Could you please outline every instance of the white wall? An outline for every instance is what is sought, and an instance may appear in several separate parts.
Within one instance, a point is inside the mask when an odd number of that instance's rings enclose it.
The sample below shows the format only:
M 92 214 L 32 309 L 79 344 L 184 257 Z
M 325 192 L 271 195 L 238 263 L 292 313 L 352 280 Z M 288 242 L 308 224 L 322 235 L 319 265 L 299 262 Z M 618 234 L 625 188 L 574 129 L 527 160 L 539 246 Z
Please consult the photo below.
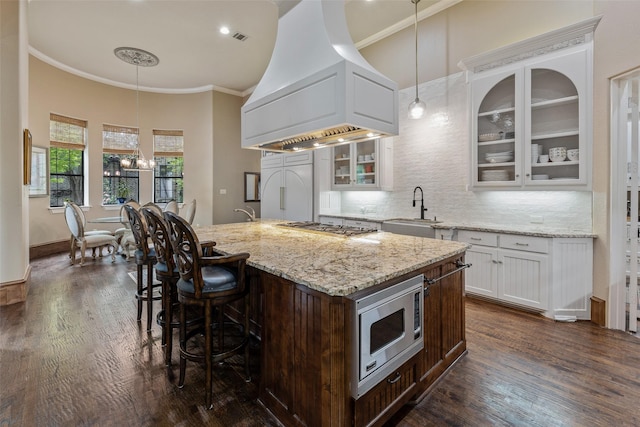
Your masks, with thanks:
M 482 224 L 497 224 L 510 227 L 526 226 L 531 227 L 541 226 L 531 222 L 533 218 L 537 221 L 542 217 L 544 229 L 572 230 L 590 233 L 592 228 L 591 215 L 591 192 L 582 191 L 467 191 L 470 160 L 467 87 L 463 73 L 457 74 L 419 85 L 419 97 L 428 103 L 425 118 L 421 120 L 411 120 L 407 118 L 406 109 L 415 96 L 414 87 L 400 91 L 400 131 L 398 136 L 393 138 L 394 154 L 394 192 L 342 192 L 342 214 L 361 214 L 363 207 L 369 215 L 387 218 L 402 217 L 420 217 L 419 207 L 412 207 L 413 188 L 420 185 L 424 191 L 425 206 L 429 209 L 424 215 L 446 221 Z

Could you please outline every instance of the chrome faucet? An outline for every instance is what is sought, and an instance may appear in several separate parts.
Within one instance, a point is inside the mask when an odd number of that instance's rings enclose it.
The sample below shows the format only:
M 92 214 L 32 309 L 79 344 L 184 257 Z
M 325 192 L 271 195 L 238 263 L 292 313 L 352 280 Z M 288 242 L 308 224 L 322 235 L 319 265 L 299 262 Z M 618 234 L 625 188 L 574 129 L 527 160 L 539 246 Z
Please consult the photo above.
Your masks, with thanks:
M 428 210 L 428 209 L 424 207 L 424 196 L 422 188 L 418 186 L 414 188 L 413 193 L 413 207 L 417 206 L 416 205 L 416 191 L 419 189 L 421 193 L 421 197 L 420 202 L 421 200 L 420 213 L 420 219 L 425 219 L 424 216 L 424 212 Z
M 247 205 L 247 209 L 248 209 L 252 212 L 250 212 L 246 210 L 237 208 L 233 210 L 235 211 L 233 212 L 241 212 L 247 215 L 248 217 L 247 221 L 248 221 L 252 222 L 256 220 L 255 211 L 254 209 L 248 206 Z

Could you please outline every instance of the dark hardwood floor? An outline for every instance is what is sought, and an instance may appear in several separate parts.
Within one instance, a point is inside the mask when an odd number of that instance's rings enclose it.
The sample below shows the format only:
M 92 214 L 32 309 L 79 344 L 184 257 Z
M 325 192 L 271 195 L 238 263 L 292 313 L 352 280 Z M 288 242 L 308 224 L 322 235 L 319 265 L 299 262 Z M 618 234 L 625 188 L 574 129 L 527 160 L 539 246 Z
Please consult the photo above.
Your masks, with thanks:
M 0 308 L 0 426 L 260 426 L 277 424 L 256 401 L 257 394 L 259 346 L 253 348 L 253 383 L 244 382 L 241 357 L 216 367 L 214 378 L 214 410 L 204 410 L 204 369 L 189 362 L 184 389 L 177 389 L 177 363 L 170 369 L 163 365 L 159 326 L 155 325 L 149 335 L 136 320 L 135 285 L 127 274 L 136 267 L 119 256 L 113 265 L 108 258 L 86 262 L 84 267 L 70 266 L 66 253 L 33 261 L 28 302 Z M 561 323 L 469 298 L 466 304 L 468 352 L 423 401 L 413 407 L 406 407 L 389 422 L 389 426 L 494 426 L 499 425 L 540 426 L 640 426 L 640 340 L 632 335 L 597 327 L 588 322 Z

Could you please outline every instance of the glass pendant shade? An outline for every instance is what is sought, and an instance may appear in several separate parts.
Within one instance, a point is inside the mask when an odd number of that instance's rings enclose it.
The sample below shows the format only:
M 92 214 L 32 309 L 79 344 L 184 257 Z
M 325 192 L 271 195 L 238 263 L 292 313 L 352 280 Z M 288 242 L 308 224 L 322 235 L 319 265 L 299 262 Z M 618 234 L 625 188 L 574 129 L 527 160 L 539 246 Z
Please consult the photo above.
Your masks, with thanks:
M 416 99 L 409 105 L 409 109 L 408 111 L 410 120 L 411 119 L 418 119 L 422 118 L 426 109 L 426 104 L 418 98 L 416 96 Z

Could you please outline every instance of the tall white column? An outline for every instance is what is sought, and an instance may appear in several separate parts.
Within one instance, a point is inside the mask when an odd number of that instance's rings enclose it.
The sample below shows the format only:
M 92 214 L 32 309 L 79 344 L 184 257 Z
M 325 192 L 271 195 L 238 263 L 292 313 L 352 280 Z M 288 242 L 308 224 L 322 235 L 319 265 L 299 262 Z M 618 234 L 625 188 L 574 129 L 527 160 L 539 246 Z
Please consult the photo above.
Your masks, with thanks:
M 0 239 L 0 306 L 26 299 L 26 282 L 30 273 L 29 256 L 29 209 L 28 186 L 23 185 L 23 129 L 28 128 L 28 63 L 27 0 L 1 0 L 0 5 Z

